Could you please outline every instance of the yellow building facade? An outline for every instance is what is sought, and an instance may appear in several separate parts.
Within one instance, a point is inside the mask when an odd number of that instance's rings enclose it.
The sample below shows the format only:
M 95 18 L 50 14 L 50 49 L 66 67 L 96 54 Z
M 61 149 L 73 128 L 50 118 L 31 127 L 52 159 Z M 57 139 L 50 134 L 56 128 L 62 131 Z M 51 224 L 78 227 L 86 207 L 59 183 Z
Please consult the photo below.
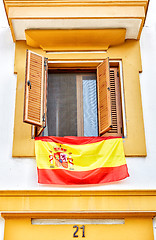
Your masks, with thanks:
M 122 80 L 122 86 L 124 106 L 124 149 L 126 157 L 147 157 L 143 117 L 139 75 L 142 71 L 141 55 L 140 48 L 140 37 L 145 22 L 148 6 L 148 0 L 128 0 L 76 1 L 28 0 L 24 1 L 18 0 L 3 0 L 15 47 L 14 73 L 17 74 L 17 82 L 12 156 L 15 157 L 35 158 L 34 140 L 32 137 L 32 126 L 23 122 L 23 105 L 25 82 L 26 51 L 30 50 L 47 58 L 48 60 L 48 67 L 50 70 L 63 69 L 96 69 L 99 64 L 105 59 L 109 57 L 110 63 L 119 65 L 120 77 Z M 79 189 L 81 186 L 76 187 L 70 191 L 65 188 L 60 190 L 44 190 L 44 185 L 40 192 L 37 189 L 29 191 L 19 190 L 0 191 L 0 202 L 1 214 L 5 221 L 4 239 L 7 240 L 11 239 L 15 240 L 24 239 L 60 239 L 86 238 L 86 240 L 97 238 L 110 240 L 115 239 L 127 239 L 150 240 L 154 239 L 152 218 L 156 216 L 156 208 L 155 204 L 156 194 L 156 190 L 98 190 Z

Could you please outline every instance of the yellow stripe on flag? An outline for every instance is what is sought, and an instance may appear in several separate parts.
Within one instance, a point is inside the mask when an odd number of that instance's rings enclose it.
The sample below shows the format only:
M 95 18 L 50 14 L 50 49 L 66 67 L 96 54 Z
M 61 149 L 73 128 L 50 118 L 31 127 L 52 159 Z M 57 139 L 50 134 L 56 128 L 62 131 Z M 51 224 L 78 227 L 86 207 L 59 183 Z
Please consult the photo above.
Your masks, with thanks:
M 61 144 L 61 148 L 66 150 L 65 154 L 67 155 L 68 159 L 72 158 L 73 160 L 72 168 L 68 167 L 68 170 L 81 171 L 86 171 L 91 170 L 102 167 L 117 167 L 126 164 L 123 147 L 123 142 L 122 138 L 114 138 L 93 143 L 81 145 L 77 145 Z M 57 153 L 56 149 L 60 147 L 60 144 L 58 143 L 36 140 L 35 143 L 36 158 L 37 162 L 37 167 L 40 169 L 51 169 L 52 165 L 50 160 L 52 155 L 57 154 Z M 60 167 L 56 166 L 54 162 L 54 167 L 55 169 L 59 168 L 60 170 Z

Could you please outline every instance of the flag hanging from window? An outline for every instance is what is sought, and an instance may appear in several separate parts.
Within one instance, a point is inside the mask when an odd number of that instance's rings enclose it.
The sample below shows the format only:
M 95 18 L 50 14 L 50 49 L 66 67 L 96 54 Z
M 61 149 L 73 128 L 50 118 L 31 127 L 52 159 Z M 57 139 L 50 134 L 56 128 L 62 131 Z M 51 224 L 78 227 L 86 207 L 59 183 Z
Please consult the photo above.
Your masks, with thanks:
M 123 142 L 122 138 L 112 137 L 46 137 L 35 137 L 35 148 L 37 164 L 38 176 L 38 182 L 42 184 L 74 185 L 91 184 L 99 184 L 117 181 L 124 179 L 129 176 L 123 148 Z

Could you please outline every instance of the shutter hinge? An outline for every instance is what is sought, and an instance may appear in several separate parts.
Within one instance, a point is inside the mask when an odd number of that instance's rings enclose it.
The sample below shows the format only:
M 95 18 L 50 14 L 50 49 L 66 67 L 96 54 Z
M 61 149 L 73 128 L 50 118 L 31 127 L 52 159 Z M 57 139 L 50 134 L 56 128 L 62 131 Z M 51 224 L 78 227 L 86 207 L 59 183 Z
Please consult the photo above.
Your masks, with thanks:
M 44 63 L 45 70 L 47 70 L 47 64 L 48 58 L 45 58 Z
M 45 114 L 44 112 L 42 119 L 43 122 L 45 122 Z
M 117 70 L 117 77 L 119 77 L 119 72 Z

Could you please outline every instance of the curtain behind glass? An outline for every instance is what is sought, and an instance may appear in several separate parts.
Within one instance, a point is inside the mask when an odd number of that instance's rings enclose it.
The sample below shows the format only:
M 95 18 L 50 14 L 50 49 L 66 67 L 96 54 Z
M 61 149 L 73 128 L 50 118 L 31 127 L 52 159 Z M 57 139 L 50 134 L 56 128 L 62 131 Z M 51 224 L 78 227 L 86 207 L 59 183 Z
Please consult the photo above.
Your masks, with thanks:
M 98 130 L 97 105 L 97 96 L 96 79 L 96 75 L 92 75 L 94 76 L 83 76 L 83 107 L 84 125 L 84 136 L 98 136 Z

